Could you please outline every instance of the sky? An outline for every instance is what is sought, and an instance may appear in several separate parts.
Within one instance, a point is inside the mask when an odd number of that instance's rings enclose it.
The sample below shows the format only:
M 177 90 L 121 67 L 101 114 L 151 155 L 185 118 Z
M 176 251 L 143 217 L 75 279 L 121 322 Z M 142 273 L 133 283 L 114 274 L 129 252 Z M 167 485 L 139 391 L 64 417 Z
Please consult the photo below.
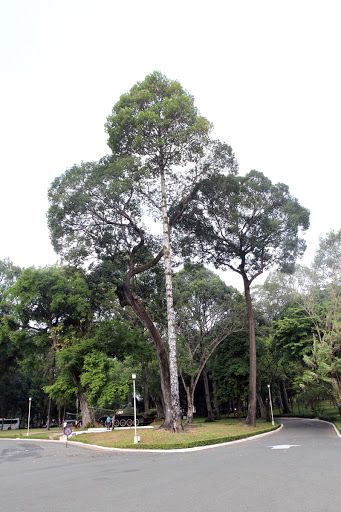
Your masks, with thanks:
M 188 0 L 159 1 L 75 0 L 0 0 L 0 166 L 0 259 L 8 257 L 13 263 L 22 267 L 51 265 L 59 261 L 50 243 L 46 220 L 48 207 L 47 192 L 52 181 L 75 163 L 97 160 L 109 152 L 104 124 L 114 105 L 135 83 L 156 70 L 179 82 L 192 95 L 199 110 L 214 126 L 213 136 L 231 145 L 239 163 L 239 170 L 242 175 L 254 169 L 262 172 L 275 183 L 286 182 L 292 195 L 311 212 L 311 225 L 306 237 L 308 248 L 302 263 L 309 264 L 312 260 L 320 237 L 341 228 L 340 209 L 341 162 L 340 141 L 341 103 L 341 68 L 340 63 L 341 33 L 339 26 L 341 8 L 339 0 L 236 0 L 212 1 Z

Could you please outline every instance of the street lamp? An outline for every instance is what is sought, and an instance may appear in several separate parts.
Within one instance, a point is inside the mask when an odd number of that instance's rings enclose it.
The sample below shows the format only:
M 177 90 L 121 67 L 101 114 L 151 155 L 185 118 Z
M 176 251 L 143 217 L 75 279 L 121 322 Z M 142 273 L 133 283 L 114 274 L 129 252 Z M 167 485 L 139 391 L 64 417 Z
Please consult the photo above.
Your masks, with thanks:
M 30 420 L 31 404 L 31 397 L 29 397 L 29 404 L 28 419 L 28 425 L 27 436 L 29 436 L 29 432 Z
M 269 396 L 271 410 L 272 424 L 272 425 L 276 424 L 274 422 L 273 411 L 272 404 L 271 393 L 270 388 L 270 384 L 268 384 Z
M 136 426 L 136 400 L 135 385 L 136 375 L 134 372 L 132 375 L 133 385 L 133 389 L 134 407 L 134 423 L 135 433 L 134 440 L 134 444 L 136 444 L 140 441 L 140 437 L 138 435 L 137 437 Z

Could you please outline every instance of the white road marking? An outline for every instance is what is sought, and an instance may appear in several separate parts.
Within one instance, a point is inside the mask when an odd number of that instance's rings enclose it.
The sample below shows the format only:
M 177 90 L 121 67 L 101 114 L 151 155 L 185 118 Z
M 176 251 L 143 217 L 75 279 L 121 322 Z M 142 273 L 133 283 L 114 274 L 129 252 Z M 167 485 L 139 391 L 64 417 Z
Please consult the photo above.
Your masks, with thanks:
M 298 447 L 302 445 L 276 445 L 274 446 L 267 446 L 272 449 L 276 449 L 280 450 L 289 449 L 291 447 Z

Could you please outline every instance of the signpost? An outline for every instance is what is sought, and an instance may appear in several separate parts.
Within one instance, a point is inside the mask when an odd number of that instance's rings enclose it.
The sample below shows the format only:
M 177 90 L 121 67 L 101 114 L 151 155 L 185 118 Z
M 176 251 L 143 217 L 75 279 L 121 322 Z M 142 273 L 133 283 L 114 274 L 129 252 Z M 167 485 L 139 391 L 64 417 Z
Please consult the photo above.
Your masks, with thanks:
M 270 384 L 268 384 L 269 396 L 271 410 L 272 424 L 273 425 L 275 425 L 274 420 L 273 413 L 272 402 L 271 395 Z
M 135 429 L 134 444 L 137 444 L 140 440 L 140 436 L 137 436 L 136 427 L 137 429 L 136 420 L 136 394 L 135 387 L 136 373 L 132 374 L 133 386 L 134 405 L 134 425 Z
M 65 427 L 64 430 L 64 434 L 66 437 L 66 448 L 67 446 L 68 437 L 72 434 L 72 428 L 70 427 Z

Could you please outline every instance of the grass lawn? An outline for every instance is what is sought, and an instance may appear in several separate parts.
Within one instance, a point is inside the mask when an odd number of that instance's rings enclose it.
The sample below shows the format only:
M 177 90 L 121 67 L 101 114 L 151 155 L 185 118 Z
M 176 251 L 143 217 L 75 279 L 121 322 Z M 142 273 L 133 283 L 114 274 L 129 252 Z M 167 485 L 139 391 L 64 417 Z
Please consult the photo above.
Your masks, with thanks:
M 267 423 L 258 421 L 256 428 L 248 427 L 234 419 L 227 419 L 217 421 L 213 423 L 195 423 L 192 427 L 187 427 L 184 433 L 176 434 L 172 434 L 157 427 L 152 429 L 141 429 L 137 428 L 137 435 L 140 436 L 140 442 L 134 445 L 134 436 L 135 432 L 134 428 L 125 430 L 117 429 L 109 432 L 80 434 L 71 439 L 84 443 L 107 447 L 124 448 L 155 449 L 169 449 L 186 448 L 214 444 L 231 441 L 270 431 L 279 427 L 278 423 L 273 427 L 271 423 Z
M 335 425 L 338 429 L 341 435 L 341 419 L 340 417 L 340 421 L 335 421 L 334 423 Z
M 30 428 L 29 434 L 29 438 L 34 439 L 58 439 L 63 433 L 63 429 L 59 428 L 52 428 L 48 431 L 42 428 Z M 18 429 L 16 430 L 3 430 L 5 431 L 0 430 L 0 438 L 23 438 L 21 439 L 27 438 L 27 429 Z

